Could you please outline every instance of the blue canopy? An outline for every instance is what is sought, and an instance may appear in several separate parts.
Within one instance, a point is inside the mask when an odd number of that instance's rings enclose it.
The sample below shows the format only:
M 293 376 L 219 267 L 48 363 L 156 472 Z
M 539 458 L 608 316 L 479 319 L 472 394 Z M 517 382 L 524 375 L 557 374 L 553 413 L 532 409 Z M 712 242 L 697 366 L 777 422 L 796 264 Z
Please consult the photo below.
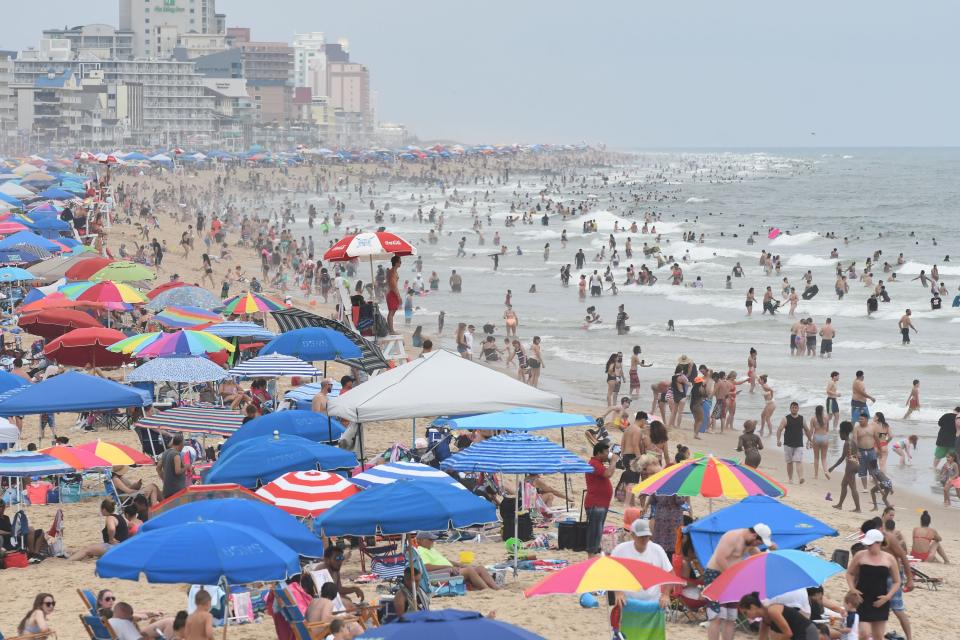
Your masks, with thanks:
M 305 410 L 285 410 L 260 416 L 246 423 L 224 442 L 222 449 L 225 453 L 235 445 L 254 437 L 271 436 L 275 430 L 283 434 L 299 436 L 315 442 L 331 442 L 339 439 L 346 429 L 338 420 L 331 418 L 324 414 Z
M 510 433 L 497 436 L 474 444 L 444 460 L 440 468 L 465 472 L 494 472 L 516 474 L 582 473 L 589 473 L 593 470 L 590 465 L 571 452 L 543 437 L 522 433 Z
M 69 223 L 54 216 L 31 216 L 32 219 L 29 220 L 22 216 L 16 216 L 16 221 L 31 229 L 49 231 L 67 231 L 71 228 Z
M 183 504 L 153 516 L 141 526 L 140 531 L 146 532 L 164 527 L 179 526 L 189 522 L 205 520 L 238 524 L 253 527 L 275 538 L 303 556 L 314 557 L 323 557 L 323 543 L 305 525 L 284 511 L 263 501 L 238 498 L 217 498 Z
M 348 359 L 361 357 L 362 353 L 358 346 L 341 333 L 335 330 L 319 327 L 308 327 L 289 331 L 273 339 L 260 350 L 260 355 L 266 355 L 274 353 L 293 356 L 309 362 L 323 360 Z
M 141 407 L 151 404 L 152 400 L 148 392 L 92 375 L 71 371 L 29 386 L 0 402 L 0 416 L 14 416 L 44 413 L 99 411 L 118 408 Z
M 0 191 L 0 200 L 19 208 L 23 208 L 24 205 L 22 201 L 14 197 Z
M 36 195 L 40 198 L 58 200 L 65 200 L 72 199 L 76 197 L 73 193 L 64 190 L 57 187 L 50 187 L 39 193 Z
M 596 426 L 596 421 L 593 417 L 585 415 L 547 411 L 531 408 L 522 407 L 513 409 L 491 413 L 455 417 L 444 420 L 444 424 L 452 429 L 465 430 L 473 430 L 477 429 L 486 430 L 532 431 L 538 430 L 582 426 Z
M 29 231 L 19 231 L 3 239 L 0 243 L 0 249 L 6 249 L 15 248 L 21 245 L 26 245 L 32 247 L 38 247 L 50 251 L 59 251 L 63 248 L 58 244 L 41 236 Z
M 299 556 L 296 551 L 259 529 L 232 523 L 203 520 L 182 523 L 178 526 L 162 527 L 149 531 L 144 531 L 109 549 L 96 563 L 96 575 L 101 578 L 117 578 L 137 581 L 142 573 L 150 583 L 198 584 L 218 584 L 221 578 L 234 585 L 263 581 L 280 581 L 300 572 Z
M 511 624 L 493 619 L 485 618 L 478 612 L 453 609 L 436 609 L 425 611 L 419 611 L 407 614 L 391 624 L 373 628 L 358 636 L 356 640 L 420 640 L 440 638 L 447 640 L 546 640 L 543 637 Z
M 390 484 L 368 489 L 341 502 L 316 518 L 314 530 L 320 530 L 325 536 L 344 535 L 375 535 L 379 533 L 386 535 L 409 533 L 420 530 L 445 530 L 452 527 L 461 527 L 497 521 L 496 507 L 491 503 L 469 492 L 442 483 L 401 480 Z
M 773 539 L 779 549 L 794 549 L 825 536 L 838 536 L 838 531 L 825 523 L 789 506 L 778 500 L 767 496 L 749 496 L 736 504 L 726 507 L 700 519 L 684 528 L 684 532 L 690 534 L 697 556 L 704 562 L 708 561 L 723 534 L 732 529 L 752 526 L 760 521 L 771 528 Z
M 204 478 L 206 483 L 235 483 L 250 488 L 265 484 L 290 471 L 351 469 L 359 464 L 354 454 L 339 448 L 317 443 L 295 435 L 278 434 L 250 438 L 235 445 L 223 453 L 210 469 Z
M 249 338 L 257 340 L 269 340 L 276 336 L 274 332 L 259 325 L 253 322 L 245 321 L 226 321 L 209 327 L 205 331 L 222 338 Z
M 127 376 L 127 382 L 198 382 L 219 381 L 229 377 L 224 369 L 207 358 L 198 356 L 166 356 L 152 359 L 139 366 Z
M 0 393 L 4 393 L 10 390 L 31 385 L 24 378 L 8 372 L 0 370 Z
M 123 161 L 145 161 L 150 159 L 149 156 L 139 152 L 132 152 L 123 156 Z

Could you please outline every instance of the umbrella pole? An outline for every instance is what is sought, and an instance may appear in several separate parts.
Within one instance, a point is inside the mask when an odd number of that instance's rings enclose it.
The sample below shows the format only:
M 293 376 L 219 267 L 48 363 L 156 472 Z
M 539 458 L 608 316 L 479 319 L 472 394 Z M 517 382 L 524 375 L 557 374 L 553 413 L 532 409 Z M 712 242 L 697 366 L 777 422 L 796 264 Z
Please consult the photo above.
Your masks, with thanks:
M 407 538 L 407 534 L 402 534 L 401 544 L 404 545 L 409 555 L 408 566 L 410 569 L 413 586 L 412 590 L 413 604 L 413 611 L 417 612 L 417 592 L 418 583 L 416 580 L 416 568 L 413 554 L 416 553 L 412 546 Z
M 564 506 L 565 510 L 569 509 L 570 502 L 568 488 L 568 479 L 567 474 L 563 474 L 564 486 L 565 502 Z M 564 427 L 561 427 L 561 446 L 565 447 L 565 431 Z M 561 412 L 562 410 L 562 400 L 561 402 Z
M 412 432 L 411 445 L 411 449 L 415 449 L 416 439 L 416 420 L 415 416 L 412 420 Z
M 230 595 L 229 584 L 227 583 L 225 578 L 222 579 L 225 595 L 224 620 L 222 636 L 223 640 L 226 640 L 229 623 L 230 613 Z
M 514 538 L 515 542 L 514 551 L 514 579 L 518 579 L 518 563 L 520 547 L 519 532 L 519 519 L 522 500 L 521 499 L 523 490 L 523 486 L 521 482 L 521 477 L 518 473 L 516 477 L 517 485 L 517 490 L 515 498 L 514 529 Z

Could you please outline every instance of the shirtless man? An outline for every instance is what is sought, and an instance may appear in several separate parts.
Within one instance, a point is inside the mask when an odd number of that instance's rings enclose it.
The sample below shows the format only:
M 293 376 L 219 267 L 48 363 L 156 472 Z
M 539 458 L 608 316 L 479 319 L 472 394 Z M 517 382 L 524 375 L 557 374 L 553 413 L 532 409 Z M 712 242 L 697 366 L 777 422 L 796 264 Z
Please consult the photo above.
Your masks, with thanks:
M 902 344 L 906 345 L 910 343 L 910 332 L 911 328 L 916 334 L 917 330 L 916 328 L 912 323 L 911 316 L 912 314 L 911 309 L 906 309 L 904 314 L 899 320 L 898 324 L 902 337 Z
M 860 414 L 864 415 L 868 418 L 870 418 L 869 408 L 867 406 L 867 401 L 875 402 L 875 398 L 868 393 L 865 388 L 864 377 L 864 371 L 858 370 L 855 375 L 855 379 L 852 385 L 851 412 L 851 421 L 856 423 Z
M 805 327 L 806 355 L 809 357 L 816 357 L 816 344 L 818 329 L 812 318 L 808 317 Z
M 839 408 L 838 399 L 840 395 L 837 389 L 837 383 L 839 379 L 839 372 L 833 371 L 827 384 L 826 389 L 826 411 L 828 419 L 832 418 L 833 428 L 837 430 L 839 422 Z
M 799 355 L 800 344 L 797 339 L 797 336 L 801 335 L 804 331 L 804 320 L 801 318 L 791 325 L 790 334 L 790 351 L 791 355 Z
M 878 426 L 876 423 L 870 422 L 867 415 L 861 413 L 858 420 L 853 429 L 852 436 L 858 450 L 859 468 L 858 472 L 863 488 L 867 488 L 868 465 L 871 460 L 877 461 L 877 434 Z
M 320 390 L 314 397 L 311 402 L 311 409 L 313 412 L 326 414 L 330 390 L 332 389 L 332 383 L 328 378 L 322 381 Z
M 386 300 L 388 311 L 387 321 L 388 331 L 391 335 L 395 334 L 394 323 L 393 325 L 395 313 L 402 307 L 402 299 L 399 290 L 398 284 L 401 261 L 400 256 L 394 255 L 391 259 L 391 266 L 387 273 L 387 289 Z
M 214 636 L 213 618 L 210 612 L 211 606 L 211 596 L 209 592 L 202 589 L 195 596 L 196 610 L 188 616 L 184 627 L 183 636 L 184 640 L 213 640 Z
M 710 432 L 714 431 L 715 421 L 720 420 L 720 429 L 722 433 L 724 423 L 727 413 L 727 398 L 735 389 L 734 385 L 728 381 L 726 375 L 721 371 L 721 375 L 714 385 L 714 403 L 709 422 L 709 428 Z
M 776 548 L 771 536 L 771 528 L 764 523 L 757 523 L 753 527 L 733 529 L 725 533 L 720 539 L 704 571 L 704 587 L 708 586 L 719 577 L 721 573 L 750 555 L 754 555 L 760 552 L 759 546 L 764 545 L 771 550 Z M 738 611 L 735 602 L 730 604 L 709 602 L 707 606 L 708 628 L 708 640 L 732 640 L 734 634 Z
M 634 506 L 634 496 L 632 490 L 633 486 L 640 480 L 640 473 L 631 469 L 631 463 L 645 452 L 643 444 L 644 434 L 647 428 L 647 414 L 640 410 L 635 417 L 635 421 L 624 429 L 621 442 L 623 471 L 619 483 L 624 486 L 627 506 Z
M 830 317 L 826 318 L 824 326 L 820 329 L 819 334 L 821 338 L 820 353 L 821 358 L 825 357 L 829 359 L 832 357 L 832 343 L 836 333 L 832 323 L 832 321 Z

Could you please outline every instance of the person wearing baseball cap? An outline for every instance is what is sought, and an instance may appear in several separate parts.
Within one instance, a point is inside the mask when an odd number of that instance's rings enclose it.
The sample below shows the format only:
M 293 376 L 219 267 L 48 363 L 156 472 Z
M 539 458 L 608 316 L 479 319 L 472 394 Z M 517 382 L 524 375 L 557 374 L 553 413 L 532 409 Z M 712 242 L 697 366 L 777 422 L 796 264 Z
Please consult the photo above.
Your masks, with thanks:
M 672 572 L 672 566 L 664 549 L 658 544 L 651 541 L 652 533 L 648 519 L 637 518 L 630 525 L 631 540 L 618 545 L 611 551 L 611 556 L 617 558 L 624 558 L 643 561 L 667 572 Z M 663 610 L 669 606 L 670 599 L 669 595 L 674 585 L 655 586 L 640 592 L 615 592 L 615 604 L 619 607 L 623 607 L 627 599 L 647 601 L 659 601 L 660 606 Z
M 876 528 L 866 531 L 861 542 L 865 549 L 856 553 L 849 562 L 846 575 L 848 585 L 851 590 L 862 597 L 862 602 L 858 609 L 861 625 L 866 625 L 870 636 L 874 638 L 885 638 L 887 622 L 891 608 L 891 602 L 900 590 L 901 578 L 897 559 L 882 548 L 884 540 L 884 533 Z
M 766 546 L 768 550 L 776 549 L 770 527 L 763 523 L 757 523 L 748 528 L 733 529 L 725 533 L 718 542 L 704 570 L 704 588 L 720 577 L 721 573 L 742 560 L 747 556 L 759 553 L 761 546 Z M 708 625 L 708 640 L 716 640 L 733 637 L 738 614 L 737 603 L 720 603 L 710 602 L 707 607 Z

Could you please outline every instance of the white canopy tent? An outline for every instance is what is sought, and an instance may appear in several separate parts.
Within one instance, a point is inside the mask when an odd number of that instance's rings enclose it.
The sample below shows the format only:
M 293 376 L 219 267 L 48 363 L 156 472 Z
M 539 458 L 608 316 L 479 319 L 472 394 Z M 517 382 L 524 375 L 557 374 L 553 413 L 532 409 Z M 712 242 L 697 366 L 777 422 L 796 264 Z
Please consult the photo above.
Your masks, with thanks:
M 437 350 L 372 378 L 343 395 L 331 399 L 328 408 L 329 415 L 356 423 L 364 423 L 396 419 L 486 413 L 522 407 L 527 407 L 562 412 L 562 400 L 560 396 L 532 387 L 504 374 L 445 350 Z

